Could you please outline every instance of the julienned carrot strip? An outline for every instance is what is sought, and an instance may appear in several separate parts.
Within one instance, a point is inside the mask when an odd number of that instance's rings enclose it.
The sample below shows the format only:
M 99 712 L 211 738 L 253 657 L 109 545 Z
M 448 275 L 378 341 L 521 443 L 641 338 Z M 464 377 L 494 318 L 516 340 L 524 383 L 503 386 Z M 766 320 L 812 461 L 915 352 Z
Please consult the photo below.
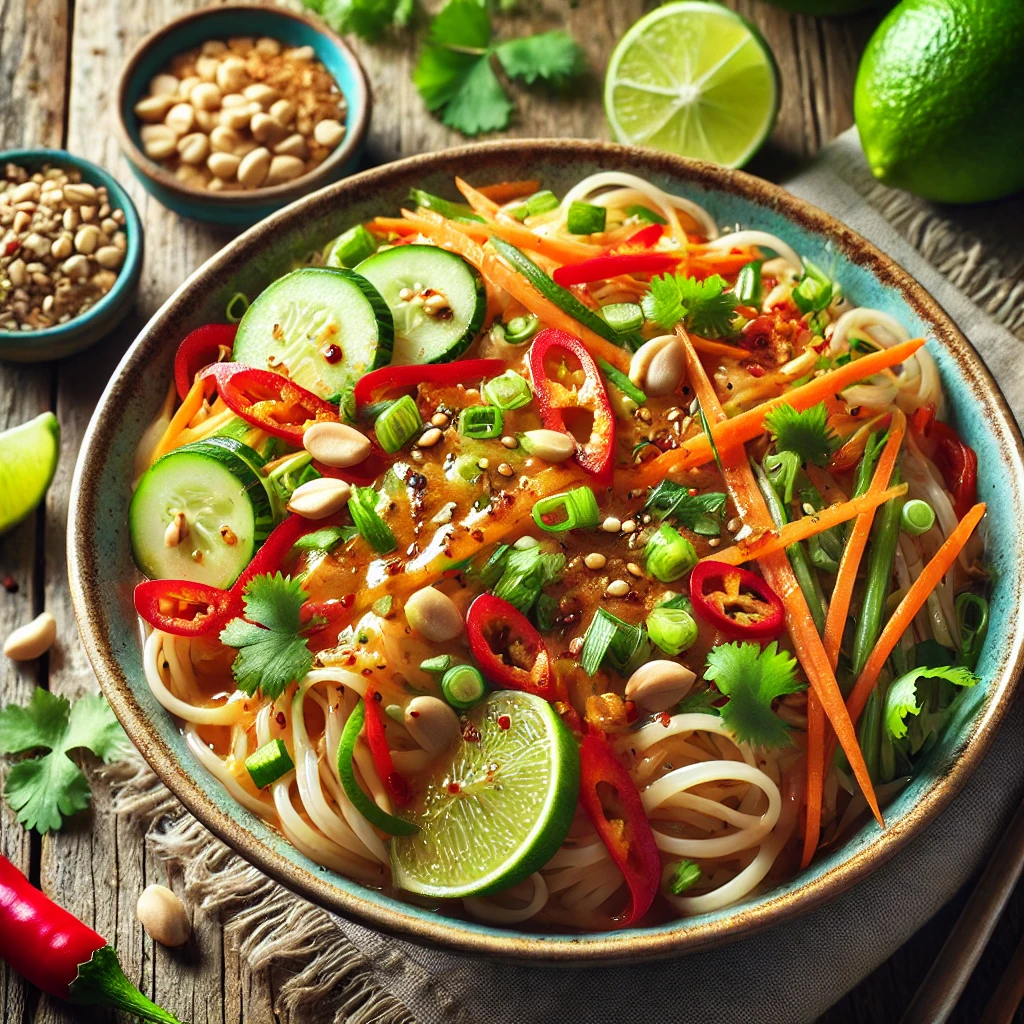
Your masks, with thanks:
M 851 717 L 856 721 L 877 681 L 879 673 L 901 637 L 925 603 L 929 594 L 938 586 L 968 541 L 986 511 L 986 503 L 978 503 L 969 510 L 913 583 L 883 629 L 851 693 L 847 703 Z
M 696 350 L 708 354 L 740 360 L 745 360 L 749 358 L 750 352 L 739 347 L 690 334 L 690 340 Z
M 799 410 L 804 410 L 884 368 L 902 363 L 926 343 L 924 339 L 913 339 L 904 343 L 870 354 L 841 366 L 732 418 L 723 423 L 712 425 L 712 433 L 719 448 L 752 440 L 764 431 L 764 416 L 779 404 L 789 404 Z M 679 448 L 665 453 L 629 471 L 629 487 L 649 486 L 663 479 L 673 470 L 685 470 L 712 461 L 713 455 L 708 439 L 703 434 L 686 440 Z
M 688 271 L 692 276 L 705 277 L 717 274 L 729 277 L 739 272 L 742 267 L 752 261 L 753 257 L 750 252 L 735 254 L 725 254 L 713 255 L 709 253 L 702 253 L 691 247 L 689 253 Z
M 767 582 L 783 601 L 787 628 L 800 664 L 834 728 L 867 802 L 879 824 L 884 824 L 867 767 L 848 711 L 802 592 L 784 551 L 776 551 L 759 559 L 759 565 Z M 773 522 L 748 461 L 743 443 L 733 442 L 719 449 L 726 486 L 741 518 L 755 530 L 767 531 L 773 528 Z M 720 424 L 726 420 L 725 413 L 702 364 L 685 331 L 677 326 L 676 332 L 683 345 L 690 383 L 710 424 Z
M 455 252 L 462 256 L 472 265 L 479 270 L 483 267 L 483 248 L 466 233 L 455 229 L 452 222 L 433 211 L 423 210 L 416 214 L 403 209 L 402 216 L 410 223 L 416 225 L 420 233 L 434 241 L 437 245 Z
M 742 542 L 720 551 L 714 551 L 705 559 L 740 565 L 745 562 L 785 548 L 854 518 L 862 513 L 871 512 L 879 505 L 890 499 L 907 493 L 908 484 L 901 484 L 885 491 L 876 493 L 869 492 L 838 505 L 829 506 L 819 511 L 788 523 L 780 529 L 774 530 L 750 542 Z
M 529 179 L 496 183 L 491 185 L 478 187 L 476 192 L 500 204 L 519 198 L 531 195 L 540 189 L 541 183 L 540 179 Z
M 177 437 L 202 407 L 205 395 L 205 382 L 196 379 L 179 408 L 175 413 L 153 451 L 151 458 L 151 464 L 176 446 L 174 442 Z
M 826 758 L 826 718 L 823 705 L 812 688 L 807 695 L 807 751 L 805 801 L 805 822 L 801 862 L 801 869 L 805 869 L 810 863 L 819 844 L 821 827 L 821 816 L 824 788 L 824 773 Z
M 456 186 L 471 208 L 479 215 L 491 218 L 499 208 L 499 203 L 485 195 L 470 185 L 462 177 L 456 176 L 455 181 Z
M 415 234 L 417 230 L 416 224 L 403 218 L 383 217 L 376 217 L 365 223 L 366 228 L 373 233 L 380 235 L 396 234 L 400 235 Z
M 488 227 L 490 232 L 520 248 L 539 253 L 562 264 L 577 262 L 602 254 L 600 247 L 572 240 L 539 234 L 527 227 L 500 214 Z M 457 226 L 461 231 L 463 222 L 457 222 Z
M 605 360 L 621 371 L 628 372 L 629 356 L 625 350 L 607 341 L 580 323 L 534 289 L 524 276 L 511 268 L 495 253 L 485 251 L 482 272 L 485 278 L 495 283 L 519 301 L 547 326 L 558 328 L 580 339 L 592 355 Z
M 237 415 L 230 409 L 223 409 L 218 413 L 208 416 L 205 420 L 193 427 L 188 427 L 180 433 L 171 446 L 172 450 L 210 436 L 227 425 Z

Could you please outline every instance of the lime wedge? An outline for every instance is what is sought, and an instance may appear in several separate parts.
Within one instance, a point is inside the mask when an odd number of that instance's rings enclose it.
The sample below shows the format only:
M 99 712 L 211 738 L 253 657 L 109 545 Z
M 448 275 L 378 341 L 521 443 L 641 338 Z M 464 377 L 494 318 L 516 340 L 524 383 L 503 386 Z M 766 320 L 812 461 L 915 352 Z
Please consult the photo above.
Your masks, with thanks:
M 606 113 L 616 140 L 733 167 L 741 166 L 753 155 L 771 132 L 778 114 L 779 75 L 771 51 L 756 29 L 739 15 L 716 3 L 683 0 L 659 7 L 635 23 L 614 49 L 606 74 L 604 100 Z
M 35 509 L 43 498 L 55 472 L 59 455 L 60 431 L 58 422 L 53 412 L 46 412 L 28 422 L 0 433 L 0 534 L 18 523 Z
M 517 884 L 546 863 L 565 840 L 576 809 L 580 768 L 576 742 L 549 703 L 531 694 L 501 690 L 463 716 L 463 740 L 435 765 L 410 817 L 421 829 L 415 834 L 392 839 L 391 858 L 395 884 L 406 890 L 435 897 L 459 897 L 496 892 Z

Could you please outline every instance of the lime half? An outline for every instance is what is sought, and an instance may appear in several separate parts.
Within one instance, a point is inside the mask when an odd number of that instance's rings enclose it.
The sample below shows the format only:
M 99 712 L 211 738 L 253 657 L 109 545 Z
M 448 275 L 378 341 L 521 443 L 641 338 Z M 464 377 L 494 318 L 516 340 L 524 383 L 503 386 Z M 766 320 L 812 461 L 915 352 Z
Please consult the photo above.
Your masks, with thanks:
M 436 763 L 411 817 L 421 828 L 416 834 L 392 839 L 391 858 L 395 884 L 406 890 L 434 897 L 460 897 L 497 892 L 519 883 L 548 861 L 565 839 L 576 809 L 579 783 L 579 756 L 574 738 L 546 700 L 523 692 L 499 691 L 463 716 L 463 738 L 448 757 Z
M 659 7 L 635 23 L 614 49 L 606 74 L 604 100 L 606 113 L 616 140 L 734 167 L 741 166 L 755 153 L 773 129 L 778 111 L 779 87 L 778 72 L 770 49 L 755 28 L 739 15 L 716 3 L 684 0 Z
M 0 534 L 14 526 L 35 509 L 43 498 L 55 472 L 59 455 L 60 433 L 58 421 L 52 412 L 46 412 L 28 422 L 0 433 Z

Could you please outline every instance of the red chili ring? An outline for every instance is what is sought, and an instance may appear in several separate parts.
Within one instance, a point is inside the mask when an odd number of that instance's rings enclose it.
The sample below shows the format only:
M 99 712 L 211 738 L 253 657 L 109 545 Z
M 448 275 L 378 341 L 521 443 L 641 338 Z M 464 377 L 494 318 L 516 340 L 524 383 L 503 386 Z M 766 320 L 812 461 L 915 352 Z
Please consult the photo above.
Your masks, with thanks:
M 698 563 L 690 575 L 689 588 L 691 603 L 695 612 L 721 632 L 734 639 L 763 640 L 779 635 L 784 626 L 784 609 L 781 599 L 762 578 L 747 570 L 727 563 L 706 560 Z M 768 606 L 763 618 L 753 622 L 739 622 L 710 600 L 706 584 L 738 578 L 736 597 L 744 590 L 754 593 L 759 600 Z M 727 595 L 728 591 L 720 587 L 716 592 Z

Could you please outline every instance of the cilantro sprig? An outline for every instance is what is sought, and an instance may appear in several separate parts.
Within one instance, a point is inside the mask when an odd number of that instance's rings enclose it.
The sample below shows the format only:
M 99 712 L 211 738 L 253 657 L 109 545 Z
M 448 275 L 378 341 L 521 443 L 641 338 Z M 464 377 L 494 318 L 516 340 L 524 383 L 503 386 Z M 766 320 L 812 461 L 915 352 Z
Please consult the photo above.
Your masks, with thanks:
M 665 274 L 651 279 L 650 291 L 640 302 L 646 318 L 657 323 L 666 330 L 671 330 L 680 320 L 684 320 L 685 326 L 696 334 L 713 338 L 729 336 L 732 332 L 732 321 L 735 315 L 735 296 L 725 291 L 727 283 L 720 275 L 712 275 L 703 280 L 676 274 Z
M 907 736 L 908 731 L 907 716 L 920 716 L 927 702 L 919 692 L 919 684 L 924 680 L 942 680 L 962 688 L 972 687 L 979 682 L 979 677 L 963 666 L 951 666 L 925 667 L 916 668 L 901 676 L 892 683 L 887 691 L 883 715 L 885 727 L 890 737 L 895 740 L 900 740 Z M 931 728 L 923 730 L 927 733 L 936 729 L 941 719 L 930 723 Z M 947 709 L 940 708 L 940 714 Z
M 556 88 L 581 71 L 583 66 L 582 49 L 565 32 L 555 31 L 494 43 L 492 24 L 487 8 L 476 0 L 450 0 L 431 23 L 412 78 L 428 108 L 439 114 L 445 124 L 467 135 L 503 129 L 509 124 L 513 105 L 494 70 L 492 58 L 497 60 L 508 77 L 532 84 L 540 80 Z
M 729 731 L 741 742 L 768 748 L 787 745 L 791 742 L 788 727 L 772 708 L 773 701 L 780 697 L 803 690 L 805 686 L 796 679 L 797 662 L 787 652 L 778 650 L 777 642 L 772 642 L 763 649 L 757 643 L 735 642 L 720 645 L 709 652 L 704 677 L 714 682 L 721 693 L 730 698 L 718 711 Z
M 828 411 L 823 401 L 800 412 L 788 403 L 781 404 L 770 410 L 764 418 L 765 425 L 773 437 L 777 450 L 791 452 L 797 455 L 802 463 L 812 462 L 821 467 L 825 466 L 840 443 L 840 439 L 828 423 Z
M 67 699 L 37 687 L 27 707 L 11 704 L 0 710 L 0 754 L 18 754 L 45 749 L 47 753 L 21 760 L 11 766 L 3 794 L 23 826 L 43 834 L 61 827 L 65 818 L 88 807 L 92 799 L 89 784 L 84 772 L 69 758 L 69 751 L 86 748 L 107 763 L 123 758 L 128 749 L 127 739 L 102 695 L 81 696 L 73 705 Z
M 376 41 L 390 28 L 403 28 L 409 23 L 415 11 L 415 0 L 303 0 L 303 5 L 319 14 L 333 30 L 341 34 L 353 33 L 371 42 Z
M 247 584 L 243 592 L 245 617 L 232 619 L 221 632 L 220 639 L 225 645 L 239 649 L 232 664 L 232 672 L 238 688 L 251 696 L 259 689 L 265 697 L 276 699 L 290 683 L 304 677 L 313 665 L 313 658 L 302 630 L 316 623 L 303 624 L 301 610 L 308 597 L 299 580 L 278 573 L 274 575 L 257 575 Z

